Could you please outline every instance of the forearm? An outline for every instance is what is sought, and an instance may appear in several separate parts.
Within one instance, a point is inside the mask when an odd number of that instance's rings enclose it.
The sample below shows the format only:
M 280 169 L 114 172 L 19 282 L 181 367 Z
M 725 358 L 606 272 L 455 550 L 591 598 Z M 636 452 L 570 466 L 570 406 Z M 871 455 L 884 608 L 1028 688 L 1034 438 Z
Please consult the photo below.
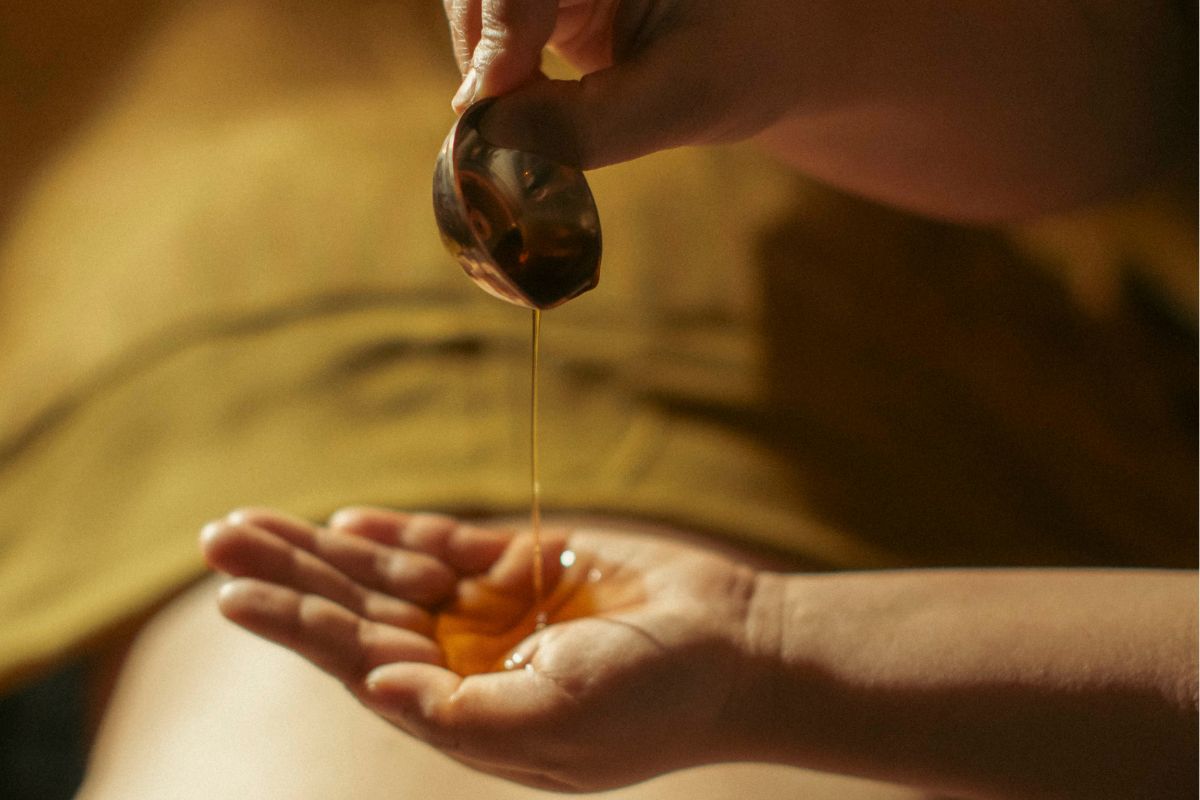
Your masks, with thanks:
M 1043 213 L 1125 191 L 1152 175 L 1195 143 L 1187 141 L 1195 106 L 1194 85 L 1188 86 L 1191 27 L 1175 17 L 1178 5 L 1164 2 L 1134 3 L 1087 0 L 1068 4 L 1036 2 L 813 4 L 803 25 L 813 32 L 808 42 L 799 31 L 796 72 L 802 83 L 793 111 L 762 136 L 767 144 L 803 171 L 838 186 L 917 211 L 962 220 L 994 220 Z
M 825 576 L 763 576 L 752 630 L 757 656 L 733 713 L 741 715 L 735 728 L 755 732 L 746 738 L 751 757 L 897 781 L 971 797 L 1171 797 L 1194 789 L 1197 745 L 1196 578 L 1192 574 L 1110 571 L 927 571 Z

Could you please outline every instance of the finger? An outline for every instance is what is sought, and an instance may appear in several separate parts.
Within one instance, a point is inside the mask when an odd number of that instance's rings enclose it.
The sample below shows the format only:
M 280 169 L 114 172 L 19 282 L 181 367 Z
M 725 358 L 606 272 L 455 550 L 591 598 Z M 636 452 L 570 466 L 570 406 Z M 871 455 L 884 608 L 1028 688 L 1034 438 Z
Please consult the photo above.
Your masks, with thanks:
M 745 120 L 731 126 L 745 92 L 717 70 L 696 69 L 691 51 L 697 46 L 682 33 L 670 33 L 655 41 L 655 45 L 616 65 L 586 75 L 579 81 L 536 80 L 495 101 L 481 120 L 482 135 L 496 145 L 539 153 L 558 162 L 589 169 L 635 158 L 659 150 L 690 144 L 731 139 L 752 133 L 759 121 Z
M 462 523 L 449 516 L 434 514 L 405 514 L 389 510 L 364 507 L 341 509 L 330 518 L 330 527 L 345 531 L 391 547 L 399 547 L 424 553 L 448 565 L 461 575 L 474 575 L 487 570 L 499 558 L 513 538 L 513 532 L 479 527 Z
M 580 74 L 587 74 L 611 65 L 615 55 L 622 55 L 614 52 L 614 36 L 618 34 L 614 29 L 614 14 L 622 3 L 618 0 L 564 0 L 559 4 L 555 29 L 547 46 Z
M 488 584 L 493 589 L 514 597 L 532 598 L 536 587 L 534 574 L 539 570 L 545 587 L 556 587 L 563 570 L 560 558 L 566 546 L 566 536 L 561 532 L 542 531 L 536 539 L 531 532 L 516 536 L 488 572 Z
M 458 577 L 449 566 L 426 554 L 384 546 L 372 541 L 340 531 L 320 528 L 276 512 L 250 509 L 235 512 L 226 519 L 233 524 L 249 524 L 274 534 L 324 561 L 362 585 L 401 599 L 425 605 L 435 604 L 449 598 Z
M 530 669 L 461 677 L 446 669 L 418 663 L 383 664 L 366 677 L 364 700 L 375 710 L 411 733 L 450 753 L 491 764 L 513 764 L 519 762 L 532 737 L 546 734 L 557 716 L 575 707 L 575 702 L 548 677 Z
M 450 30 L 453 51 L 461 74 L 465 75 L 470 67 L 471 56 L 480 35 L 481 5 L 480 0 L 442 0 Z
M 469 687 L 476 697 L 480 691 L 472 687 L 482 682 L 485 686 L 497 683 L 509 688 L 529 681 L 522 671 L 495 673 L 465 678 L 441 666 L 417 663 L 394 663 L 380 666 L 367 675 L 364 682 L 363 700 L 373 709 L 411 733 L 447 752 L 469 757 L 480 748 L 466 739 L 475 736 L 479 726 L 474 718 L 462 715 L 460 705 L 463 692 Z M 519 723 L 515 720 L 505 719 L 500 727 L 515 728 Z M 501 721 L 493 718 L 493 726 Z
M 248 578 L 238 578 L 223 586 L 218 597 L 218 606 L 226 617 L 250 631 L 294 651 L 344 683 L 358 685 L 369 672 L 383 664 L 408 661 L 436 664 L 441 660 L 440 651 L 433 641 L 414 632 L 369 621 L 324 598 Z
M 447 754 L 460 757 L 462 748 L 461 735 L 445 720 L 443 709 L 447 707 L 465 679 L 458 674 L 440 665 L 413 663 L 395 663 L 371 671 L 357 687 L 356 694 L 364 705 L 401 729 Z
M 559 0 L 482 0 L 480 8 L 480 34 L 471 54 L 470 67 L 453 101 L 454 108 L 460 113 L 472 103 L 480 99 L 504 94 L 536 77 L 540 73 L 541 55 L 555 28 Z
M 364 587 L 307 551 L 296 547 L 282 538 L 247 523 L 237 525 L 218 522 L 205 527 L 201 537 L 203 553 L 210 566 L 235 577 L 251 577 L 294 589 L 299 592 L 320 595 L 367 619 L 424 633 L 432 632 L 432 618 L 428 612 L 416 605 Z

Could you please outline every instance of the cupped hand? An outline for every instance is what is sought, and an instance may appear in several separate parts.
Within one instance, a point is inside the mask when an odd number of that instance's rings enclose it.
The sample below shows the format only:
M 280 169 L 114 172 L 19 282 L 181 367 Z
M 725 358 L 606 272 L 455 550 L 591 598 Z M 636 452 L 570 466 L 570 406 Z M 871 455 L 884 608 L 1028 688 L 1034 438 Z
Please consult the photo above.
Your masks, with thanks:
M 239 511 L 204 528 L 203 552 L 211 566 L 235 577 L 220 591 L 220 611 L 239 625 L 300 654 L 343 683 L 369 710 L 470 766 L 528 785 L 555 790 L 594 790 L 624 785 L 675 769 L 722 759 L 738 746 L 737 702 L 748 659 L 747 623 L 757 578 L 753 570 L 701 549 L 649 536 L 586 530 L 542 534 L 544 596 L 538 605 L 533 577 L 534 549 L 531 535 L 468 525 L 444 516 L 354 508 L 336 514 L 325 528 L 266 510 Z
M 583 168 L 602 166 L 675 146 L 734 140 L 759 132 L 787 113 L 800 96 L 799 71 L 792 61 L 809 46 L 804 37 L 814 13 L 782 0 L 743 0 L 732 5 L 722 0 L 444 0 L 456 59 L 465 78 L 452 104 L 460 112 L 476 99 L 500 97 L 482 121 L 483 133 L 496 144 L 534 151 Z M 540 71 L 542 50 L 548 46 L 584 74 L 581 81 L 550 81 Z

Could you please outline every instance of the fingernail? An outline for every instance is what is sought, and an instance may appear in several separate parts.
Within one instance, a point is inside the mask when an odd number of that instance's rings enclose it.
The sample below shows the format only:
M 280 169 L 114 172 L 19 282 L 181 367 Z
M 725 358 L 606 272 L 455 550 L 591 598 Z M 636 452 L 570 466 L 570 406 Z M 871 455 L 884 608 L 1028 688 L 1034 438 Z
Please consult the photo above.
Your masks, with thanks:
M 461 113 L 475 100 L 479 87 L 479 77 L 477 71 L 473 66 L 467 73 L 462 82 L 452 101 L 452 105 L 456 112 Z
M 389 671 L 387 665 L 383 665 L 372 670 L 367 676 L 364 682 L 367 690 L 371 695 L 378 696 L 384 695 L 388 692 L 387 679 Z
M 203 526 L 200 533 L 200 539 L 202 543 L 207 544 L 220 533 L 223 527 L 222 523 L 218 521 L 212 521 Z

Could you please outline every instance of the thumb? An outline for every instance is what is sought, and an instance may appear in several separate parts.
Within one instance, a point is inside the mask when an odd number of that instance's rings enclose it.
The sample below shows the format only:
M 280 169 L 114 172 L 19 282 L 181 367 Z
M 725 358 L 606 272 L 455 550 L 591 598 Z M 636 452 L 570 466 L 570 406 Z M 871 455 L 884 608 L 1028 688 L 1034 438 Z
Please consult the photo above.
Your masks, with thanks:
M 481 133 L 493 144 L 537 153 L 564 164 L 589 169 L 628 160 L 659 150 L 727 138 L 721 132 L 728 129 L 735 98 L 716 75 L 696 68 L 688 41 L 682 39 L 657 41 L 656 46 L 631 59 L 584 76 L 580 81 L 534 80 L 495 101 L 481 120 Z

